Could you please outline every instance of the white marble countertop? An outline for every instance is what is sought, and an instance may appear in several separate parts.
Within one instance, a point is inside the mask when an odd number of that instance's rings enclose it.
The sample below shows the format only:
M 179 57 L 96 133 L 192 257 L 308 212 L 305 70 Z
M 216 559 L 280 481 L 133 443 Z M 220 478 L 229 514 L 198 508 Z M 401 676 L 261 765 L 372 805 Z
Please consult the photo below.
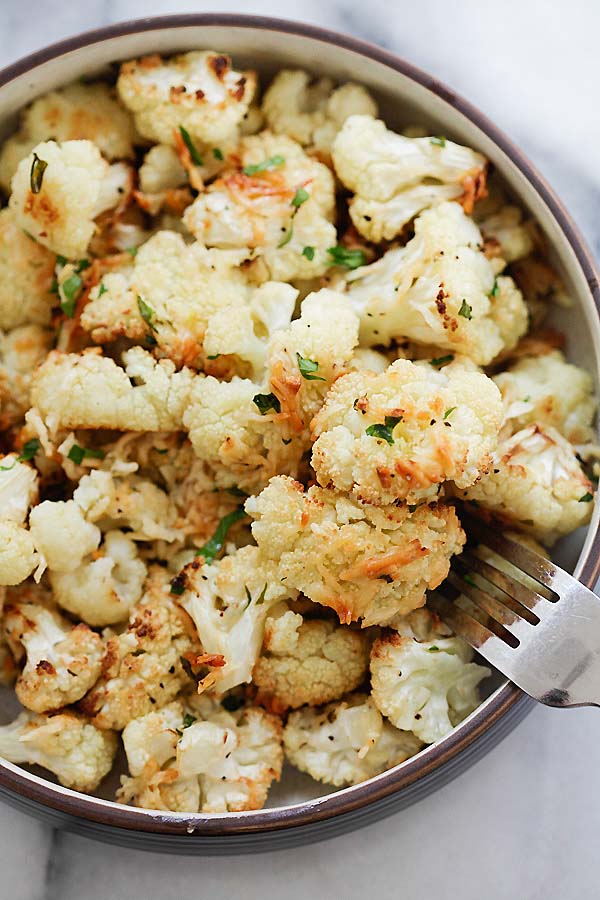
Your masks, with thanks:
M 598 897 L 597 838 L 600 828 L 600 769 L 596 769 L 595 748 L 600 739 L 600 714 L 595 710 L 559 711 L 537 708 L 502 744 L 463 776 L 417 805 L 365 830 L 308 848 L 237 859 L 200 859 L 158 856 L 103 845 L 50 829 L 0 804 L 0 897 L 20 900 L 179 900 L 186 896 L 279 900 L 379 897 L 412 900 L 588 900 Z M 600 5 L 594 0 L 570 0 L 569 4 L 536 0 L 504 0 L 501 4 L 467 0 L 452 4 L 438 0 L 391 4 L 385 0 L 307 0 L 300 6 L 267 0 L 220 2 L 214 8 L 300 18 L 378 42 L 434 73 L 477 104 L 525 149 L 568 205 L 595 251 L 600 253 L 600 226 L 597 213 L 600 188 L 600 120 L 597 103 L 597 36 L 600 29 Z M 15 0 L 0 0 L 0 66 L 44 45 L 81 30 L 128 18 L 212 8 L 197 0 L 90 0 L 77 4 L 64 0 L 37 0 L 34 6 Z

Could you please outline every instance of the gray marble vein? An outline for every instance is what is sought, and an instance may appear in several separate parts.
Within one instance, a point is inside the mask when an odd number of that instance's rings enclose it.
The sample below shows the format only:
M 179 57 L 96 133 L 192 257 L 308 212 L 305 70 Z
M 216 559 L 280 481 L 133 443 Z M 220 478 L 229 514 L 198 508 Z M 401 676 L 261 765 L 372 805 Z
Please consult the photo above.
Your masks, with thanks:
M 277 900 L 378 897 L 408 900 L 587 900 L 598 897 L 597 836 L 600 831 L 600 772 L 594 758 L 600 738 L 600 716 L 596 710 L 558 711 L 537 708 L 513 734 L 468 773 L 413 808 L 355 834 L 308 848 L 234 860 L 170 858 L 102 845 L 55 831 L 0 805 L 0 900 L 177 900 L 188 896 Z M 567 203 L 596 253 L 600 253 L 600 224 L 597 213 L 600 197 L 600 119 L 597 101 L 597 36 L 600 25 L 600 5 L 594 0 L 503 0 L 502 4 L 465 0 L 452 4 L 438 0 L 398 1 L 380 0 L 307 0 L 299 5 L 268 0 L 239 0 L 219 3 L 217 8 L 302 19 L 348 32 L 390 48 L 444 80 L 484 110 L 522 146 Z M 194 0 L 37 0 L 34 6 L 20 0 L 0 0 L 0 65 L 77 31 L 128 18 L 211 8 Z

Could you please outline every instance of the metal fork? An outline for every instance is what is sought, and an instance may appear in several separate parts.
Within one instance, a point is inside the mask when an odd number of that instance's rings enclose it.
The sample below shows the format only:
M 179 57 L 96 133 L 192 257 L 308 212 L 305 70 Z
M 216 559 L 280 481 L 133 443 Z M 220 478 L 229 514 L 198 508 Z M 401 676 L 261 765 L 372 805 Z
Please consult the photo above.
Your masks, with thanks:
M 470 515 L 461 514 L 460 518 L 469 538 L 467 549 L 455 559 L 448 580 L 429 597 L 428 604 L 454 631 L 474 647 L 485 659 L 533 698 L 549 706 L 562 707 L 600 704 L 600 598 L 569 574 L 547 559 L 496 531 Z M 511 574 L 501 571 L 494 562 L 482 558 L 482 547 L 486 547 L 510 564 Z

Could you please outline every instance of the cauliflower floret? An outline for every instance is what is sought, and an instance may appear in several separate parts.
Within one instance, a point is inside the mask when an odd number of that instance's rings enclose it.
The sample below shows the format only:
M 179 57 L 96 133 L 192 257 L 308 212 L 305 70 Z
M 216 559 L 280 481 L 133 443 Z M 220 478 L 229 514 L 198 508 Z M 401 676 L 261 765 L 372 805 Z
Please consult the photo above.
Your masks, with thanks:
M 478 684 L 491 674 L 491 670 L 472 662 L 473 650 L 458 637 L 440 638 L 424 642 L 392 632 L 374 641 L 371 657 L 372 695 L 376 706 L 398 728 L 411 731 L 426 743 L 432 743 L 444 737 L 461 721 L 479 705 Z
M 347 366 L 348 370 L 354 372 L 370 372 L 380 374 L 386 371 L 390 365 L 390 361 L 385 354 L 370 348 L 364 348 L 360 347 L 355 349 L 354 353 Z
M 349 374 L 336 381 L 310 427 L 316 440 L 313 448 L 312 463 L 320 484 L 353 493 L 359 500 L 382 505 L 402 499 L 411 504 L 435 499 L 444 481 L 453 481 L 459 488 L 472 485 L 489 470 L 502 418 L 502 406 L 498 390 L 491 379 L 481 373 L 454 364 L 439 371 L 428 364 L 416 364 L 400 358 L 381 375 L 362 372 Z
M 202 343 L 209 319 L 215 313 L 228 307 L 231 319 L 244 307 L 251 292 L 242 271 L 237 267 L 243 258 L 243 253 L 208 250 L 198 244 L 187 245 L 181 235 L 171 231 L 160 231 L 141 246 L 134 259 L 120 270 L 108 273 L 90 293 L 90 299 L 81 316 L 82 327 L 91 333 L 92 339 L 100 344 L 124 337 L 140 342 L 150 340 L 160 354 L 169 357 L 178 365 L 199 365 L 203 362 Z
M 133 113 L 136 126 L 140 134 L 153 142 L 175 145 L 177 131 L 183 127 L 192 140 L 215 146 L 235 135 L 252 100 L 257 85 L 254 71 L 235 72 L 228 56 L 210 51 L 194 51 L 164 59 L 157 55 L 149 56 L 123 63 L 117 83 L 118 94 L 125 105 Z
M 581 444 L 590 442 L 594 437 L 592 424 L 598 403 L 594 395 L 592 378 L 589 373 L 575 365 L 568 363 L 562 352 L 558 350 L 537 357 L 525 357 L 506 370 L 493 377 L 501 392 L 504 403 L 504 413 L 505 423 L 512 433 L 536 422 L 543 427 L 550 426 L 556 429 L 571 443 Z
M 4 522 L 9 521 L 21 525 L 25 523 L 30 508 L 38 499 L 38 476 L 36 471 L 33 467 L 18 461 L 17 455 L 13 453 L 0 459 L 0 520 Z
M 96 551 L 100 543 L 101 535 L 100 531 L 94 524 L 87 522 L 80 508 L 72 499 L 68 501 L 45 501 L 34 507 L 30 514 L 30 532 L 36 547 L 42 558 L 44 567 L 57 572 L 72 572 L 81 565 L 83 558 Z
M 284 730 L 284 746 L 286 756 L 292 764 L 318 781 L 339 787 L 364 781 L 402 762 L 417 753 L 422 746 L 420 741 L 408 731 L 397 730 L 384 721 L 371 699 L 360 694 L 356 694 L 339 703 L 332 703 L 321 709 L 308 707 L 290 714 Z
M 94 143 L 86 139 L 58 144 L 53 140 L 38 144 L 27 157 L 20 162 L 12 181 L 12 192 L 9 205 L 14 212 L 18 225 L 45 247 L 68 258 L 80 258 L 84 256 L 95 230 L 95 219 L 103 212 L 117 206 L 128 187 L 130 179 L 130 168 L 123 163 L 108 164 Z
M 174 148 L 166 144 L 157 144 L 147 152 L 138 173 L 140 188 L 145 194 L 156 194 L 180 187 L 187 183 L 187 175 Z
M 101 637 L 83 623 L 74 626 L 55 612 L 35 603 L 16 603 L 5 606 L 2 626 L 5 637 L 17 661 L 21 660 L 24 651 L 26 658 L 25 666 L 16 683 L 16 694 L 21 703 L 28 708 L 39 713 L 57 709 L 80 700 L 99 677 L 104 649 Z
M 495 268 L 479 248 L 483 240 L 478 228 L 457 203 L 445 203 L 425 212 L 415 220 L 415 236 L 405 246 L 389 250 L 380 259 L 368 266 L 356 269 L 347 276 L 349 297 L 361 320 L 361 342 L 368 345 L 389 344 L 392 340 L 405 338 L 464 354 L 480 365 L 487 364 L 504 349 L 514 347 L 527 328 L 527 310 L 521 294 L 510 277 L 495 278 Z
M 30 406 L 30 388 L 31 374 L 47 355 L 54 340 L 54 333 L 48 328 L 33 324 L 18 327 L 4 334 L 0 331 L 0 429 L 7 429 L 14 425 L 21 423 Z
M 334 214 L 334 179 L 328 168 L 305 153 L 299 144 L 283 135 L 264 133 L 243 139 L 238 149 L 240 169 L 227 171 L 208 186 L 186 210 L 183 222 L 200 242 L 212 247 L 225 248 L 253 248 L 255 257 L 259 257 L 272 280 L 286 281 L 296 278 L 309 279 L 324 273 L 331 263 L 327 250 L 336 244 L 336 230 L 332 222 Z
M 343 624 L 362 619 L 363 627 L 373 624 L 387 624 L 397 613 L 407 613 L 425 603 L 425 589 L 437 587 L 448 574 L 450 557 L 461 550 L 465 538 L 453 508 L 440 504 L 423 505 L 411 512 L 406 505 L 381 507 L 363 505 L 335 491 L 313 486 L 307 491 L 291 478 L 280 476 L 273 479 L 260 495 L 246 500 L 245 509 L 253 517 L 252 532 L 263 556 L 277 565 L 277 578 L 290 589 L 295 588 L 315 602 L 334 609 Z
M 74 570 L 66 572 L 50 571 L 50 581 L 56 602 L 64 609 L 81 619 L 89 625 L 96 627 L 110 625 L 127 620 L 132 607 L 140 600 L 147 572 L 145 564 L 139 559 L 136 545 L 129 535 L 117 530 L 106 532 L 103 544 L 92 556 L 87 558 Z
M 32 536 L 24 527 L 12 521 L 6 521 L 0 520 L 0 586 L 7 585 L 17 585 L 24 581 L 31 574 L 38 564 L 38 557 Z
M 529 222 L 523 222 L 523 213 L 517 206 L 507 205 L 487 217 L 476 219 L 483 236 L 488 252 L 498 253 L 508 264 L 524 258 L 533 252 L 535 248 L 533 231 Z
M 50 92 L 36 99 L 23 113 L 21 127 L 18 132 L 7 140 L 0 151 L 0 184 L 8 193 L 10 182 L 20 160 L 29 154 L 38 143 L 51 139 L 60 142 L 85 139 L 94 142 L 103 156 L 109 160 L 132 158 L 134 154 L 135 131 L 131 117 L 117 102 L 109 85 L 102 83 L 83 84 L 76 82 L 58 90 Z
M 277 398 L 272 394 L 263 393 L 260 386 L 247 379 L 235 377 L 228 383 L 209 376 L 194 382 L 183 420 L 195 452 L 199 458 L 209 464 L 214 473 L 215 486 L 222 488 L 230 488 L 236 486 L 245 491 L 252 492 L 261 489 L 273 475 L 281 472 L 296 475 L 307 444 L 305 436 L 293 431 L 287 419 L 281 419 L 277 407 Z
M 86 718 L 71 711 L 65 711 L 57 714 L 37 715 L 24 711 L 10 725 L 0 726 L 0 755 L 10 762 L 17 764 L 38 765 L 52 772 L 65 787 L 86 793 L 92 792 L 110 771 L 117 748 L 117 735 L 108 731 L 99 731 Z
M 475 501 L 482 507 L 533 536 L 549 547 L 561 536 L 567 534 L 590 521 L 593 504 L 593 486 L 585 474 L 572 447 L 561 434 L 550 426 L 543 427 L 534 424 L 501 441 L 493 456 L 493 471 L 478 483 L 457 494 L 463 498 Z
M 254 669 L 252 679 L 254 684 L 258 687 L 261 698 L 278 711 L 305 705 L 320 705 L 339 698 L 344 694 L 354 690 L 361 684 L 365 675 L 370 643 L 368 636 L 365 632 L 358 632 L 327 620 L 302 621 L 302 616 L 289 612 L 296 619 L 300 618 L 300 626 L 296 622 L 294 630 L 296 638 L 293 647 L 280 648 L 277 631 L 273 643 L 268 619 L 266 624 L 263 649 Z
M 284 70 L 278 72 L 265 94 L 262 103 L 262 109 L 268 128 L 276 134 L 285 134 L 304 146 L 313 146 L 325 159 L 329 155 L 333 141 L 346 119 L 352 115 L 377 116 L 377 105 L 364 87 L 351 83 L 336 88 L 330 79 L 324 78 L 314 81 L 308 73 L 302 70 Z
M 354 115 L 347 119 L 333 144 L 332 153 L 335 170 L 345 186 L 354 192 L 350 205 L 350 216 L 357 230 L 370 241 L 392 240 L 417 213 L 449 200 L 459 200 L 470 214 L 476 200 L 485 194 L 485 178 L 486 160 L 481 154 L 443 138 L 431 137 L 410 138 L 390 131 L 383 122 L 368 115 Z
M 142 348 L 134 347 L 123 354 L 124 370 L 111 359 L 92 350 L 79 354 L 67 354 L 53 351 L 33 375 L 31 389 L 32 405 L 37 408 L 52 433 L 59 428 L 102 428 L 129 431 L 179 431 L 194 377 L 188 368 L 176 373 L 174 364 L 168 359 L 158 362 Z
M 263 559 L 257 547 L 245 546 L 209 565 L 199 556 L 187 564 L 175 579 L 176 591 L 180 596 L 178 601 L 191 617 L 196 627 L 204 653 L 214 658 L 215 669 L 201 685 L 205 689 L 215 684 L 220 693 L 245 682 L 249 682 L 263 642 L 265 621 L 271 606 L 283 599 L 294 599 L 295 590 L 279 580 L 275 564 L 270 560 Z
M 50 321 L 51 310 L 57 299 L 51 291 L 54 276 L 55 256 L 48 250 L 25 233 L 17 222 L 17 218 L 14 210 L 7 208 L 0 210 L 0 329 L 12 329 L 28 323 L 46 324 Z
M 188 679 L 181 659 L 187 660 L 186 654 L 197 655 L 199 650 L 193 625 L 184 611 L 173 603 L 166 574 L 159 566 L 150 571 L 144 597 L 132 608 L 127 631 L 108 638 L 101 678 L 81 702 L 80 707 L 93 718 L 94 724 L 103 729 L 123 729 L 128 722 L 147 713 L 161 708 L 174 699 Z

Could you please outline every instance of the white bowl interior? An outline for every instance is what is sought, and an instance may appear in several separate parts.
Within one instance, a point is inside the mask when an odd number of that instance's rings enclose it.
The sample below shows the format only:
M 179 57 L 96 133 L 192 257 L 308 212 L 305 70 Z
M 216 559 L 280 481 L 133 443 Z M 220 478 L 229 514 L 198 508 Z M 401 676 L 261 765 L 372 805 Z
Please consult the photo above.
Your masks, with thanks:
M 110 63 L 149 53 L 168 53 L 193 49 L 216 49 L 231 53 L 237 65 L 257 68 L 263 85 L 281 67 L 301 67 L 317 75 L 327 75 L 341 82 L 352 80 L 363 84 L 374 94 L 380 105 L 381 115 L 392 128 L 416 123 L 426 125 L 432 134 L 442 134 L 482 151 L 495 166 L 513 197 L 536 218 L 546 236 L 554 263 L 562 275 L 574 300 L 573 309 L 553 309 L 549 323 L 567 334 L 567 356 L 592 374 L 596 385 L 600 384 L 600 326 L 590 289 L 572 248 L 547 205 L 515 163 L 488 135 L 450 102 L 411 78 L 355 51 L 314 38 L 277 30 L 221 25 L 187 25 L 122 35 L 72 50 L 25 73 L 1 88 L 0 137 L 6 137 L 14 128 L 18 111 L 37 96 L 80 77 L 102 73 Z M 267 808 L 287 806 L 332 793 L 330 789 L 287 767 L 281 782 L 272 789 Z M 579 571 L 582 552 L 590 545 L 600 512 L 596 505 L 591 529 L 581 529 L 558 543 L 553 553 L 555 561 L 576 575 Z M 0 694 L 0 719 L 7 722 L 13 717 L 19 705 L 12 691 L 2 690 Z M 115 773 L 105 781 L 97 795 L 112 800 L 119 776 Z M 489 678 L 486 692 L 488 701 L 505 682 L 500 675 Z M 44 777 L 49 777 L 41 770 L 33 770 Z M 458 728 L 468 727 L 468 718 Z

